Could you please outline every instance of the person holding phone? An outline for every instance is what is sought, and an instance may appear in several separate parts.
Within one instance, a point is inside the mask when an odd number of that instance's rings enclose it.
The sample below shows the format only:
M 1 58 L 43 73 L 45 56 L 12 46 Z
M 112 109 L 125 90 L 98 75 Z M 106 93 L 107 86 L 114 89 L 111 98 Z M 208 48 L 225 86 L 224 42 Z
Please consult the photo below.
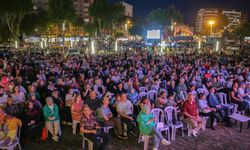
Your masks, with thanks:
M 153 150 L 158 150 L 158 149 L 160 142 L 164 145 L 168 145 L 171 143 L 168 141 L 162 136 L 161 132 L 157 129 L 155 121 L 156 121 L 156 119 L 151 112 L 151 110 L 149 106 L 147 105 L 141 105 L 141 110 L 138 116 L 137 117 L 137 122 L 139 123 L 139 127 L 140 133 L 144 135 L 148 135 L 153 136 Z

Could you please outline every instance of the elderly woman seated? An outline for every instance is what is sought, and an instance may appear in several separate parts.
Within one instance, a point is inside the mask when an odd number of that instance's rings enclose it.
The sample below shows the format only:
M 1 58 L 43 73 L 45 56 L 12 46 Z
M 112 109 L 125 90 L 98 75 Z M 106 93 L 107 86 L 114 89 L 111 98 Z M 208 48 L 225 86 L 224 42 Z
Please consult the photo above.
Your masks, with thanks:
M 59 110 L 57 105 L 55 104 L 54 103 L 52 97 L 47 97 L 46 99 L 46 103 L 47 103 L 43 108 L 43 114 L 44 116 L 46 129 L 52 134 L 52 139 L 56 142 L 58 142 L 59 137 L 58 136 L 59 129 L 60 127 Z
M 137 120 L 139 124 L 139 129 L 141 134 L 146 135 L 153 136 L 154 142 L 153 140 L 154 145 L 153 150 L 158 150 L 158 147 L 160 142 L 165 145 L 169 145 L 171 143 L 165 139 L 162 135 L 160 131 L 158 130 L 156 126 L 155 119 L 156 119 L 150 111 L 151 111 L 149 106 L 147 105 L 141 105 L 141 111 L 138 116 L 137 119 Z

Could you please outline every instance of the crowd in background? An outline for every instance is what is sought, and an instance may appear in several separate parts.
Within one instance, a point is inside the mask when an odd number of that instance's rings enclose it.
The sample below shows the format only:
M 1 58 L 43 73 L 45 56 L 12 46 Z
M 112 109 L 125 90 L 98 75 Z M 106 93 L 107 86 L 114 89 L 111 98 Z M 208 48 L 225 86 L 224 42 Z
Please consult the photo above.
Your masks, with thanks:
M 238 58 L 229 56 L 192 54 L 174 56 L 162 55 L 153 55 L 147 52 L 129 53 L 124 53 L 83 57 L 73 57 L 66 59 L 59 56 L 44 57 L 39 55 L 27 56 L 16 56 L 4 57 L 0 59 L 0 145 L 8 145 L 15 141 L 16 135 L 20 126 L 22 127 L 21 137 L 24 143 L 40 141 L 43 128 L 45 126 L 54 141 L 58 142 L 62 133 L 61 124 L 72 125 L 72 122 L 79 122 L 80 126 L 80 131 L 87 138 L 94 142 L 94 149 L 106 149 L 111 140 L 111 134 L 104 132 L 102 127 L 114 126 L 115 132 L 114 136 L 122 140 L 128 139 L 123 130 L 124 123 L 126 124 L 129 132 L 133 135 L 138 135 L 136 126 L 139 127 L 140 133 L 154 136 L 154 149 L 156 150 L 160 142 L 166 145 L 171 144 L 162 135 L 156 127 L 156 120 L 150 111 L 154 108 L 159 108 L 163 109 L 169 106 L 174 107 L 179 113 L 192 127 L 192 135 L 196 137 L 204 122 L 203 116 L 207 116 L 210 118 L 209 127 L 215 131 L 214 121 L 223 122 L 227 126 L 231 126 L 230 121 L 228 116 L 231 110 L 226 106 L 222 105 L 217 93 L 223 93 L 227 95 L 229 104 L 237 104 L 238 108 L 237 112 L 244 114 L 249 110 L 250 102 L 250 82 L 249 61 L 247 57 Z M 156 97 L 152 99 L 146 96 L 141 96 L 141 87 L 143 87 L 148 91 L 152 90 L 156 91 Z M 103 139 L 101 144 L 98 136 Z

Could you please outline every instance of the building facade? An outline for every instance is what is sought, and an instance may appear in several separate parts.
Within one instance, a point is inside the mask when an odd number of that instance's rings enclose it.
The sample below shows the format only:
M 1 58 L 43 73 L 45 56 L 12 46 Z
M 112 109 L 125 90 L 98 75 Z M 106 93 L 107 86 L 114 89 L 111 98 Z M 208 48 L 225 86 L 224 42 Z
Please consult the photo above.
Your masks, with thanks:
M 194 27 L 189 26 L 187 25 L 182 24 L 174 26 L 174 29 L 173 36 L 193 36 L 194 34 Z
M 133 15 L 133 5 L 127 3 L 123 1 L 121 3 L 125 8 L 125 14 L 124 15 L 128 17 L 131 17 L 132 19 Z
M 226 16 L 228 20 L 228 27 L 233 28 L 234 28 L 240 24 L 241 23 L 241 19 L 242 13 L 238 11 L 233 10 L 231 11 L 222 11 L 222 14 Z
M 246 23 L 248 20 L 248 13 L 244 12 L 242 12 L 241 17 L 241 23 Z
M 203 9 L 203 8 L 199 10 L 196 17 L 195 26 L 195 33 L 198 34 L 202 34 L 207 26 L 208 26 L 209 21 L 212 20 L 217 17 L 219 13 L 219 9 L 213 8 L 209 8 Z
M 85 21 L 83 22 L 89 22 L 91 21 L 91 17 L 89 15 L 89 8 L 93 2 L 93 0 L 73 0 L 73 2 L 75 9 L 77 15 Z

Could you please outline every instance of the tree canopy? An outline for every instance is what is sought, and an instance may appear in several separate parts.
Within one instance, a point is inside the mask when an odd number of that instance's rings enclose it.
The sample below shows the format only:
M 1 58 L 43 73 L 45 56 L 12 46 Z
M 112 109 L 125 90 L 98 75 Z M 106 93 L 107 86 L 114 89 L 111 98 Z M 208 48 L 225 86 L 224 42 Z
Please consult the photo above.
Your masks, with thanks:
M 9 30 L 11 34 L 11 38 L 13 39 L 17 39 L 19 38 L 21 33 L 20 31 L 20 27 L 23 20 L 25 16 L 29 14 L 32 11 L 33 7 L 32 0 L 1 0 L 0 3 L 0 15 L 2 16 L 4 23 L 5 24 L 7 25 Z
M 233 34 L 241 39 L 242 39 L 247 36 L 250 36 L 250 23 L 248 22 L 243 24 L 242 24 L 235 29 L 234 28 Z
M 77 19 L 75 12 L 75 9 L 73 5 L 73 1 L 71 0 L 49 0 L 49 6 L 48 13 L 49 19 L 50 19 L 52 23 L 58 23 L 58 24 L 62 23 L 66 21 L 73 22 Z
M 110 4 L 105 0 L 95 0 L 89 9 L 89 14 L 92 18 L 93 16 L 93 21 L 98 24 L 98 31 L 97 31 L 100 35 L 103 30 L 107 31 L 108 30 L 112 30 L 119 25 L 119 24 L 120 19 L 124 16 L 124 13 L 125 9 L 123 5 L 119 3 L 114 4 Z
M 174 5 L 170 5 L 168 8 L 162 9 L 160 8 L 152 10 L 149 14 L 147 18 L 149 22 L 155 22 L 159 24 L 160 26 L 164 28 L 164 27 L 172 25 L 172 23 L 176 22 L 177 23 L 181 23 L 183 19 L 183 17 L 179 10 L 177 9 L 176 8 Z

